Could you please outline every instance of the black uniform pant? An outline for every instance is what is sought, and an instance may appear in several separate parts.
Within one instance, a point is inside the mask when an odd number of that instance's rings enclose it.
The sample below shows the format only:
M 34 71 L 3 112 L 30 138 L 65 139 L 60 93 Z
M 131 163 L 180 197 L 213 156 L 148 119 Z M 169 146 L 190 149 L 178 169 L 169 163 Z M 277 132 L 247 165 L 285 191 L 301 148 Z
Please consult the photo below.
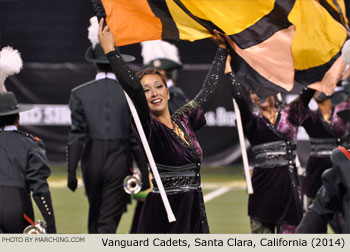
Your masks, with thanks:
M 17 187 L 3 186 L 0 185 L 0 233 L 22 233 L 26 227 L 31 224 L 24 218 L 24 214 L 34 221 L 34 214 L 32 205 L 30 195 L 26 189 L 18 188 Z
M 141 201 L 137 200 L 137 204 L 134 211 L 134 214 L 131 227 L 130 232 L 131 234 L 136 233 L 137 233 L 137 229 L 141 213 L 141 212 L 143 205 L 143 201 Z
M 84 182 L 89 204 L 88 233 L 116 233 L 117 228 L 122 215 L 126 210 L 126 206 L 130 199 L 129 195 L 124 192 L 123 185 L 123 181 L 126 176 L 130 174 L 130 162 L 128 148 L 120 141 L 92 140 L 86 144 L 83 157 L 82 168 Z

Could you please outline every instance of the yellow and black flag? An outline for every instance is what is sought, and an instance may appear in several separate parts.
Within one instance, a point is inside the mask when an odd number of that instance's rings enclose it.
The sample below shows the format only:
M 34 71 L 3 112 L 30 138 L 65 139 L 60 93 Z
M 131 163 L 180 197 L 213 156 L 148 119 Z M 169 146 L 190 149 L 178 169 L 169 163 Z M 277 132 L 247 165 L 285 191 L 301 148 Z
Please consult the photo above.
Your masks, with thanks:
M 348 22 L 346 18 L 344 0 L 199 0 L 92 0 L 98 16 L 104 16 L 115 37 L 115 45 L 121 46 L 149 40 L 165 39 L 186 40 L 192 41 L 211 37 L 215 28 L 228 35 L 228 39 L 233 59 L 232 67 L 241 82 L 260 94 L 266 96 L 282 91 L 290 91 L 296 82 L 305 86 L 320 81 L 339 56 L 342 47 L 347 37 Z

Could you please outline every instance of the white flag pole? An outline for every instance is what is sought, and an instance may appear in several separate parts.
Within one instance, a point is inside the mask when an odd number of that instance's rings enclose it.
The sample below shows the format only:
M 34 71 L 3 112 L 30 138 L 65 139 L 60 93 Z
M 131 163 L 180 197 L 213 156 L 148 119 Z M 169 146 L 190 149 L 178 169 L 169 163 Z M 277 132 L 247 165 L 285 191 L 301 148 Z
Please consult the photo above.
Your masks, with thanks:
M 235 100 L 236 99 L 233 99 L 233 103 L 236 116 L 237 126 L 240 143 L 242 155 L 244 170 L 247 187 L 248 194 L 254 194 L 253 189 L 250 174 L 249 169 L 249 165 L 246 147 L 245 143 L 245 139 L 243 129 L 241 115 L 239 108 Z
M 153 173 L 153 176 L 156 182 L 167 214 L 169 222 L 173 222 L 177 220 L 176 219 L 174 215 L 169 202 L 166 194 L 159 174 L 152 154 L 147 140 L 136 109 L 132 101 L 126 92 L 124 91 L 126 98 L 132 114 L 139 134 L 147 157 L 151 168 Z

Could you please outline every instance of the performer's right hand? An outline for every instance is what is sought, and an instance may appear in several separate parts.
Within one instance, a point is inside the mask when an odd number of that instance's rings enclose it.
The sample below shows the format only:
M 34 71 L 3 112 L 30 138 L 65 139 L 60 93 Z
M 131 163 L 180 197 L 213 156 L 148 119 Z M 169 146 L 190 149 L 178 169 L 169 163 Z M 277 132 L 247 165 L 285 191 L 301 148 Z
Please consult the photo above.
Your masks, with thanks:
M 230 53 L 227 57 L 225 68 L 225 72 L 224 72 L 225 74 L 228 73 L 232 72 L 231 63 L 231 57 Z
M 212 41 L 213 40 L 217 43 L 218 47 L 224 48 L 224 49 L 228 48 L 226 46 L 226 40 L 225 42 L 224 34 L 223 34 L 217 30 L 215 28 L 214 31 L 214 36 L 212 37 Z
M 73 193 L 76 190 L 77 186 L 77 180 L 75 175 L 74 174 L 70 174 L 69 172 L 68 177 L 67 185 L 68 187 Z

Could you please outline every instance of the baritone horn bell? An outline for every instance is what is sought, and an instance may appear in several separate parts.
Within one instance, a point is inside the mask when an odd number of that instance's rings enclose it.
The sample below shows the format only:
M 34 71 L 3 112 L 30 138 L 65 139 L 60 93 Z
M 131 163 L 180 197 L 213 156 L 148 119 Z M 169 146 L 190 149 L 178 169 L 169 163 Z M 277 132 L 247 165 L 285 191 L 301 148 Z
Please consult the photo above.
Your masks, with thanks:
M 139 171 L 137 173 L 135 170 L 134 175 L 130 175 L 125 178 L 123 184 L 124 189 L 126 193 L 131 194 L 135 194 L 141 191 L 142 185 L 141 179 L 141 175 Z

